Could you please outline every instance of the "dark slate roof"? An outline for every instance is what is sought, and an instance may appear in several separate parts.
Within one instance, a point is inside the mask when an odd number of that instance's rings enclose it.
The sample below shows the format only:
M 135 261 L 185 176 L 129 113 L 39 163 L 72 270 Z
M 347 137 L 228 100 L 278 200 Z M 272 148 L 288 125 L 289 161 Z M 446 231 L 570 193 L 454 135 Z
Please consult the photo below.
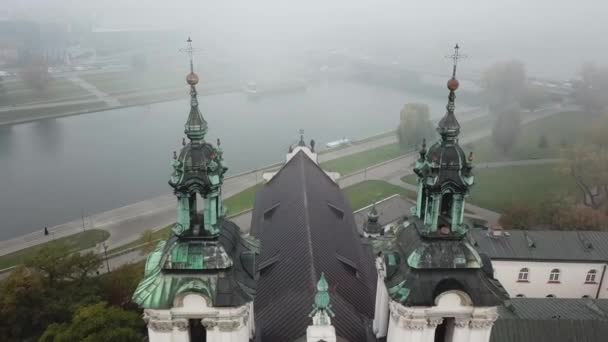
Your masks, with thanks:
M 411 213 L 410 209 L 414 204 L 398 195 L 395 195 L 376 203 L 376 208 L 379 215 L 379 224 L 383 226 L 396 222 L 403 221 L 405 217 Z M 354 218 L 361 235 L 363 232 L 362 228 L 367 220 L 367 216 L 373 206 L 370 205 L 354 212 Z
M 393 238 L 387 235 L 385 243 L 379 245 L 378 249 L 382 251 L 387 266 L 385 283 L 393 300 L 397 301 L 407 306 L 432 306 L 437 295 L 445 291 L 457 289 L 466 292 L 471 298 L 475 306 L 496 306 L 501 304 L 509 297 L 498 281 L 494 279 L 490 259 L 483 260 L 484 267 L 475 266 L 477 259 L 464 239 L 427 239 L 422 236 L 416 227 L 423 224 L 414 216 L 408 227 L 401 227 Z M 412 254 L 419 254 L 418 268 L 410 267 L 408 260 Z
M 516 230 L 506 231 L 500 236 L 493 236 L 488 230 L 480 229 L 471 229 L 470 234 L 470 240 L 474 247 L 494 260 L 502 259 L 533 260 L 541 261 L 546 260 L 575 261 L 608 261 L 608 232 L 592 231 L 532 231 Z
M 608 299 L 572 299 L 550 298 L 515 298 L 508 301 L 504 306 L 499 308 L 499 318 L 493 326 L 490 342 L 535 342 L 540 341 L 563 342 L 589 342 L 604 341 L 608 335 Z
M 291 342 L 306 334 L 306 328 L 312 322 L 308 316 L 312 309 L 315 285 L 323 271 L 330 285 L 333 310 L 336 315 L 332 320 L 337 335 L 353 342 L 367 341 L 374 308 L 373 303 L 376 282 L 372 255 L 367 253 L 358 237 L 351 208 L 339 187 L 325 174 L 321 168 L 300 151 L 262 188 L 257 192 L 252 220 L 252 234 L 260 240 L 262 246 L 258 264 L 259 273 L 258 290 L 254 304 L 256 320 L 260 323 L 255 327 L 264 342 Z

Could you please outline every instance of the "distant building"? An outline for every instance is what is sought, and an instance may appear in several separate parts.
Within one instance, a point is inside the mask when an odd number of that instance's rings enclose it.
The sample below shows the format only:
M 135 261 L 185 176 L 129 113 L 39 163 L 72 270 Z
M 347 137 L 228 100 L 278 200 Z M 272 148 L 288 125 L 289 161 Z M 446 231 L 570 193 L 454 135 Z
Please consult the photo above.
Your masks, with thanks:
M 66 51 L 69 45 L 69 25 L 50 23 L 40 23 L 25 21 L 0 20 L 0 66 L 15 67 L 21 66 L 39 58 L 43 58 L 48 65 L 59 65 L 66 63 Z

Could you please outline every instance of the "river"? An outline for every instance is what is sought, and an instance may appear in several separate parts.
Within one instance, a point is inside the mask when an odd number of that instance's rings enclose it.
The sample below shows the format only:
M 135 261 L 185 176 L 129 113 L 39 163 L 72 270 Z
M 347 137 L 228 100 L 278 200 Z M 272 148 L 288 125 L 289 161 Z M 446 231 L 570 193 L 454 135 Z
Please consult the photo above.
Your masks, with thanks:
M 173 152 L 181 147 L 183 128 L 189 110 L 188 89 L 184 89 L 184 100 L 112 110 L 86 115 L 75 116 L 0 127 L 0 239 L 6 239 L 52 226 L 169 192 L 170 160 Z M 434 98 L 405 93 L 397 90 L 356 83 L 333 82 L 319 84 L 301 92 L 268 96 L 253 100 L 240 93 L 207 96 L 199 98 L 201 110 L 209 125 L 207 140 L 213 141 L 220 136 L 229 175 L 281 161 L 289 145 L 297 141 L 299 128 L 305 130 L 307 139 L 314 138 L 320 146 L 343 137 L 357 139 L 396 128 L 399 121 L 399 112 L 405 102 L 421 102 L 430 105 L 434 117 L 443 115 L 448 90 Z

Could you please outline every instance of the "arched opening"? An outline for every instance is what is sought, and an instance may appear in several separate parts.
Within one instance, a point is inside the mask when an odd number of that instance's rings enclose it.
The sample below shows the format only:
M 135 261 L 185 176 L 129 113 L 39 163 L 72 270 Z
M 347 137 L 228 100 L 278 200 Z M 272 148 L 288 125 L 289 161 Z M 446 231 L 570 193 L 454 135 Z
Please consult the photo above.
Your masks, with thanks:
M 202 323 L 200 319 L 190 319 L 189 322 L 189 328 L 190 342 L 205 342 L 207 341 L 206 334 L 206 330 Z
M 451 216 L 451 212 L 453 201 L 453 195 L 451 192 L 447 192 L 442 195 L 440 211 L 442 217 L 449 219 Z
M 442 323 L 437 326 L 435 333 L 434 342 L 453 342 L 454 329 L 455 325 L 455 319 L 452 317 L 447 317 L 443 319 Z

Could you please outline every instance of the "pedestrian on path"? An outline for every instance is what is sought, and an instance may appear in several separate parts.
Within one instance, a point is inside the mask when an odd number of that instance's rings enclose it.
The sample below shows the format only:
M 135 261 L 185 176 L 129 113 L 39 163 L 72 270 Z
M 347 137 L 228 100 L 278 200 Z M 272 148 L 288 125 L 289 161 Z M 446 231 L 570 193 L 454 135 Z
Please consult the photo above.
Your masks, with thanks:
M 47 236 L 49 235 L 49 232 L 47 227 L 45 225 L 44 230 L 44 235 Z

